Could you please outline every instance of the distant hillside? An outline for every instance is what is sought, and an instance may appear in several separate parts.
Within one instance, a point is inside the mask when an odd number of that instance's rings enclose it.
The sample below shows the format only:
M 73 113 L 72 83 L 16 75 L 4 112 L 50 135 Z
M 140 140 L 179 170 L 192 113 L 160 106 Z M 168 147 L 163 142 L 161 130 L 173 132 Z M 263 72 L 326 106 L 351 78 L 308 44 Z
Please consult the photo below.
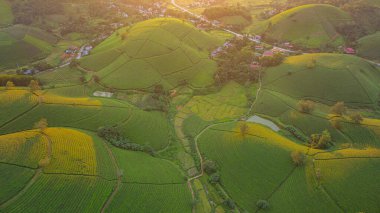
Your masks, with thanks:
M 159 84 L 167 88 L 172 88 L 182 84 L 188 83 L 195 87 L 203 87 L 213 84 L 213 75 L 216 69 L 216 63 L 208 58 L 209 51 L 214 49 L 220 42 L 209 34 L 201 31 L 189 24 L 181 20 L 161 18 L 141 22 L 130 28 L 125 28 L 121 29 L 105 41 L 95 48 L 91 56 L 84 58 L 81 62 L 81 66 L 89 70 L 96 71 L 101 83 L 105 86 L 120 89 L 147 89 Z
M 337 27 L 352 20 L 347 13 L 336 7 L 322 4 L 312 4 L 298 7 L 288 10 L 275 16 L 264 22 L 261 26 L 256 29 L 260 33 L 264 33 L 267 39 L 283 42 L 289 41 L 299 46 L 310 48 L 316 48 L 323 47 L 327 45 L 336 46 L 343 44 L 343 38 L 337 31 Z
M 272 68 L 267 70 L 264 79 L 264 88 L 274 91 L 280 92 L 294 98 L 306 98 L 327 103 L 333 103 L 338 101 L 342 101 L 353 104 L 373 104 L 377 102 L 380 89 L 379 85 L 380 81 L 380 74 L 379 70 L 361 58 L 353 56 L 337 54 L 308 54 L 304 55 L 287 58 L 282 65 Z
M 0 0 L 0 27 L 2 26 L 6 26 L 12 24 L 13 20 L 13 16 L 10 4 L 9 3 L 7 0 Z
M 57 38 L 50 34 L 42 30 L 35 28 L 22 25 L 16 25 L 6 28 L 0 29 L 0 68 L 6 68 L 15 67 L 18 65 L 22 65 L 32 61 L 40 59 L 48 55 L 52 48 L 52 45 L 57 42 Z
M 377 33 L 370 35 L 364 37 L 358 40 L 358 54 L 363 57 L 376 60 L 380 60 L 380 32 L 377 32 Z

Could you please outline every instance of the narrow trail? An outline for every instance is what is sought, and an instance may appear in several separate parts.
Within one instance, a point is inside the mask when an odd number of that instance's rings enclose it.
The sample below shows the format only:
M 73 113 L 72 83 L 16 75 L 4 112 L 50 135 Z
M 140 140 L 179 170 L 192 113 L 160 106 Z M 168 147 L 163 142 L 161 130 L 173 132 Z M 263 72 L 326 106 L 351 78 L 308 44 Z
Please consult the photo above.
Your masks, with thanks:
M 120 173 L 121 170 L 120 169 L 117 162 L 115 157 L 112 151 L 106 142 L 104 142 L 104 146 L 105 146 L 110 157 L 114 167 L 116 171 L 117 178 L 117 182 L 115 187 L 114 187 L 113 191 L 106 202 L 104 204 L 101 210 L 101 213 L 104 213 L 107 209 L 113 200 L 120 188 L 122 183 L 122 176 Z
M 34 176 L 30 179 L 30 180 L 21 191 L 20 191 L 14 196 L 8 200 L 4 203 L 0 205 L 0 209 L 3 209 L 7 207 L 16 201 L 28 191 L 40 177 L 43 173 L 43 167 L 39 167 L 35 172 Z M 46 138 L 48 142 L 47 150 L 47 154 L 46 158 L 47 162 L 50 162 L 52 154 L 52 142 L 50 137 L 44 133 L 41 133 L 42 136 L 46 137 Z

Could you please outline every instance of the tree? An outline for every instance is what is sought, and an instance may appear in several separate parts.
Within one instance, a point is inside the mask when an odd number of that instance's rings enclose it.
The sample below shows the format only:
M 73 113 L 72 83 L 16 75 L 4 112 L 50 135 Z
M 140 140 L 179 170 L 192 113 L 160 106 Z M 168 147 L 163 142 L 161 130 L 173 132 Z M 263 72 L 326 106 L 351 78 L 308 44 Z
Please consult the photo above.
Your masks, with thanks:
M 217 171 L 217 167 L 216 163 L 210 160 L 206 160 L 208 161 L 205 161 L 203 165 L 203 169 L 206 173 L 210 175 L 216 172 Z
M 298 107 L 301 112 L 306 113 L 311 113 L 315 108 L 315 103 L 313 101 L 309 100 L 300 100 L 298 103 Z
M 330 112 L 337 115 L 341 116 L 346 113 L 346 109 L 345 104 L 344 102 L 338 102 L 333 106 L 331 107 Z
M 223 202 L 226 206 L 232 210 L 236 208 L 236 204 L 235 203 L 232 199 L 228 198 L 229 199 L 224 200 L 224 202 Z
M 264 200 L 258 200 L 256 204 L 257 208 L 264 210 L 269 208 L 269 206 L 270 206 L 268 201 Z
M 303 165 L 305 160 L 305 156 L 304 153 L 303 153 L 299 151 L 295 151 L 291 152 L 291 157 L 293 162 L 295 166 L 301 166 Z
M 349 116 L 351 120 L 355 123 L 360 124 L 363 120 L 363 118 L 361 114 L 357 112 L 354 112 L 349 115 Z
M 29 86 L 31 92 L 33 92 L 41 89 L 41 88 L 38 81 L 36 80 L 31 80 Z
M 6 86 L 5 86 L 7 90 L 11 89 L 16 86 L 15 85 L 12 81 L 11 81 L 7 81 Z
M 243 137 L 245 137 L 249 132 L 249 127 L 246 123 L 242 123 L 240 126 L 240 132 Z
M 210 176 L 208 180 L 211 184 L 215 184 L 220 182 L 220 174 L 216 173 L 215 173 L 211 175 Z
M 311 147 L 313 148 L 322 149 L 326 149 L 328 146 L 332 141 L 331 135 L 327 129 L 320 134 L 315 134 L 311 135 L 310 144 Z
M 38 130 L 42 133 L 44 133 L 44 132 L 48 126 L 48 122 L 47 119 L 43 118 L 41 119 L 36 123 L 35 122 L 34 128 L 36 129 L 40 129 Z
M 340 119 L 336 118 L 335 118 L 330 121 L 332 126 L 336 129 L 339 130 L 343 129 L 342 128 L 341 122 Z

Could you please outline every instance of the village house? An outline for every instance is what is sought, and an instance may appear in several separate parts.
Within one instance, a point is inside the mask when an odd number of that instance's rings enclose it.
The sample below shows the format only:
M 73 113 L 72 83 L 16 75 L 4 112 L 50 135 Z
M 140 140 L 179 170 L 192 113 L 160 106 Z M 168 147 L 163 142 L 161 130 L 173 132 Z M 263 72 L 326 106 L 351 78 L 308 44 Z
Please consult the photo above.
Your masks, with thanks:
M 262 56 L 265 57 L 273 57 L 274 56 L 274 52 L 271 50 L 267 50 L 269 51 L 265 51 Z
M 353 54 L 351 55 L 356 54 L 356 50 L 355 49 L 350 47 L 346 47 L 345 49 L 344 47 L 344 53 L 347 54 Z

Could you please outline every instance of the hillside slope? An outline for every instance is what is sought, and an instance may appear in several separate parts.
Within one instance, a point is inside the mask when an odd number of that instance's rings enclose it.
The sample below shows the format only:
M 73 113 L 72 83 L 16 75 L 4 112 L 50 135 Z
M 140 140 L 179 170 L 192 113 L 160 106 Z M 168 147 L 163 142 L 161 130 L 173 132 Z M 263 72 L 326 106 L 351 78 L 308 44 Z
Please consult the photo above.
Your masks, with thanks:
M 379 70 L 367 62 L 363 59 L 353 56 L 337 54 L 309 54 L 305 55 L 297 56 L 287 58 L 284 63 L 276 67 L 268 69 L 264 78 L 264 88 L 282 93 L 295 98 L 310 98 L 315 100 L 319 100 L 323 102 L 332 102 L 343 101 L 354 104 L 372 104 L 377 102 L 379 91 L 380 74 Z
M 215 48 L 220 42 L 207 33 L 199 30 L 186 22 L 176 19 L 161 18 L 141 22 L 130 28 L 125 28 L 121 29 L 94 49 L 92 55 L 86 58 L 81 61 L 81 66 L 89 70 L 96 71 L 96 75 L 100 76 L 100 83 L 108 87 L 120 89 L 148 89 L 155 85 L 160 84 L 167 88 L 172 88 L 182 83 L 189 83 L 195 87 L 203 87 L 213 83 L 213 74 L 216 68 L 216 64 L 208 58 L 209 51 Z
M 48 55 L 51 50 L 53 45 L 57 42 L 57 38 L 50 34 L 44 31 L 37 28 L 30 27 L 22 25 L 16 25 L 6 28 L 0 29 L 0 68 L 6 68 L 15 67 L 18 65 L 22 65 L 32 61 L 37 60 L 44 57 Z
M 333 6 L 321 4 L 311 4 L 293 8 L 277 15 L 264 22 L 261 26 L 257 28 L 258 32 L 256 33 L 264 33 L 267 39 L 283 42 L 288 41 L 300 46 L 308 48 L 314 48 L 323 47 L 327 45 L 338 46 L 343 44 L 343 38 L 337 31 L 338 26 L 352 20 L 350 16 L 345 12 L 338 8 Z
M 377 33 L 370 35 L 364 37 L 358 40 L 358 54 L 363 57 L 376 60 L 380 60 L 380 32 L 377 32 Z
M 13 18 L 13 16 L 11 8 L 7 0 L 0 0 L 0 27 L 2 26 L 6 26 L 12 24 L 14 16 Z

